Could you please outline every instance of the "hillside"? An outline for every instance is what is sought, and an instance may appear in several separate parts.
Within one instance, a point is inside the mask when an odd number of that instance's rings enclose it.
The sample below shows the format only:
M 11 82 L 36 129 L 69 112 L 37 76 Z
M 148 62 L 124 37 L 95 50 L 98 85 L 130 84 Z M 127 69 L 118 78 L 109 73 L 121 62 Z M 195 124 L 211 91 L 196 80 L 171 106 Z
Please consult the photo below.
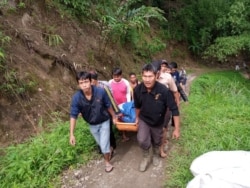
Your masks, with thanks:
M 53 6 L 42 0 L 39 0 L 23 7 L 13 1 L 8 1 L 8 5 L 1 8 L 0 22 L 2 33 L 11 38 L 10 42 L 4 46 L 6 58 L 2 65 L 6 68 L 1 69 L 0 81 L 3 89 L 0 94 L 0 146 L 6 146 L 12 143 L 19 143 L 47 128 L 48 123 L 60 118 L 67 120 L 71 96 L 77 88 L 74 76 L 76 71 L 94 68 L 99 72 L 101 79 L 110 79 L 110 72 L 113 67 L 118 66 L 123 69 L 125 78 L 131 70 L 139 74 L 141 65 L 146 61 L 140 57 L 133 55 L 130 49 L 124 48 L 119 45 L 108 46 L 105 54 L 99 54 L 98 31 L 94 25 L 89 22 L 84 23 L 78 22 L 58 11 Z M 178 62 L 182 62 L 182 66 L 194 65 L 186 50 L 186 46 L 173 42 L 168 42 L 166 50 L 159 54 L 156 54 L 154 59 L 163 59 L 174 60 Z

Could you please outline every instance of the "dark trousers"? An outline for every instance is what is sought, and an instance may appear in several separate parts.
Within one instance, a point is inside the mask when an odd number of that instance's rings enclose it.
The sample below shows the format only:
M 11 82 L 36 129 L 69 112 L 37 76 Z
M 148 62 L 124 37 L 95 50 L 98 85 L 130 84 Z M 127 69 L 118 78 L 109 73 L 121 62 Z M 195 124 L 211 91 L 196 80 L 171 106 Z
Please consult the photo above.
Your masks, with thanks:
M 154 147 L 160 147 L 163 133 L 163 127 L 162 125 L 155 127 L 151 127 L 144 122 L 145 121 L 140 120 L 139 121 L 138 126 L 139 124 L 137 135 L 137 139 L 140 147 L 144 150 L 148 150 L 151 146 L 151 145 Z
M 113 129 L 113 121 L 111 117 L 110 126 L 110 146 L 114 149 L 116 149 L 117 144 L 116 146 L 116 140 Z

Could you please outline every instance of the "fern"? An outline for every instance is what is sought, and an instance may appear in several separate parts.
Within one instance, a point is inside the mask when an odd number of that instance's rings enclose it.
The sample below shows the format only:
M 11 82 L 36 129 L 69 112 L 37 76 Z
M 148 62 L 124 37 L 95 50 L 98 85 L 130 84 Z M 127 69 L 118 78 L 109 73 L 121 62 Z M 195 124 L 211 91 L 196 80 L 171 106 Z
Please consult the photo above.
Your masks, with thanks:
M 139 1 L 133 0 L 124 2 L 119 5 L 115 12 L 99 12 L 102 10 L 97 10 L 99 15 L 101 15 L 100 22 L 96 22 L 101 31 L 100 32 L 102 37 L 100 43 L 99 43 L 101 51 L 104 51 L 105 46 L 101 46 L 109 41 L 118 42 L 123 45 L 127 43 L 132 44 L 136 47 L 135 43 L 136 44 L 140 35 L 149 31 L 150 27 L 150 19 L 155 19 L 160 21 L 167 22 L 163 15 L 164 12 L 160 9 L 155 7 L 151 7 L 141 6 L 137 8 L 133 8 L 133 5 Z

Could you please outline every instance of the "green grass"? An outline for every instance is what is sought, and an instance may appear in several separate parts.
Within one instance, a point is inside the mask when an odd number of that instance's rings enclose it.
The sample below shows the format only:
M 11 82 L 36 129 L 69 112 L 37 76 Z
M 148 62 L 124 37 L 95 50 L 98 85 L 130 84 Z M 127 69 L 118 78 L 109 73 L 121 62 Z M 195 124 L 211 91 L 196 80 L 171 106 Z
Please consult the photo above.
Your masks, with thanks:
M 250 128 L 249 124 L 250 120 L 249 114 L 250 114 L 249 102 L 250 92 L 250 84 L 249 80 L 245 80 L 239 73 L 233 72 L 216 72 L 200 76 L 192 84 L 188 105 L 183 105 L 181 110 L 182 116 L 181 137 L 179 141 L 175 141 L 174 146 L 169 155 L 167 166 L 167 177 L 165 185 L 168 188 L 184 188 L 193 177 L 189 169 L 191 164 L 194 159 L 204 153 L 214 150 L 248 150 L 250 145 Z M 75 147 L 69 146 L 69 122 L 62 122 L 58 120 L 56 124 L 51 124 L 51 129 L 50 133 L 43 133 L 31 139 L 25 143 L 1 149 L 0 153 L 3 153 L 0 162 L 0 188 L 11 187 L 11 188 L 42 187 L 59 187 L 59 174 L 65 169 L 74 167 L 78 163 L 84 164 L 93 157 L 93 150 L 96 145 L 87 125 L 81 118 L 79 118 L 75 132 L 77 143 Z
M 9 187 L 14 188 L 50 187 L 54 187 L 58 182 L 58 176 L 62 171 L 64 169 L 69 168 L 80 162 L 83 164 L 93 157 L 93 150 L 96 145 L 87 125 L 80 117 L 75 130 L 76 146 L 72 147 L 69 143 L 69 122 L 62 122 L 58 120 L 56 124 L 52 124 L 51 131 L 50 133 L 43 133 L 23 144 L 19 144 L 15 146 L 11 146 L 2 150 L 1 152 L 6 155 L 1 156 L 0 165 L 0 187 L 3 188 Z
M 190 89 L 189 104 L 181 106 L 182 119 L 181 130 L 181 136 L 180 140 L 174 143 L 174 147 L 170 153 L 166 170 L 168 175 L 166 180 L 165 187 L 170 188 L 184 188 L 193 177 L 189 169 L 192 162 L 195 158 L 207 152 L 215 150 L 219 151 L 238 150 L 249 150 L 250 142 L 250 128 L 249 124 L 250 120 L 250 99 L 250 82 L 242 77 L 239 73 L 230 71 L 232 72 L 219 72 L 209 73 L 201 76 L 194 81 Z

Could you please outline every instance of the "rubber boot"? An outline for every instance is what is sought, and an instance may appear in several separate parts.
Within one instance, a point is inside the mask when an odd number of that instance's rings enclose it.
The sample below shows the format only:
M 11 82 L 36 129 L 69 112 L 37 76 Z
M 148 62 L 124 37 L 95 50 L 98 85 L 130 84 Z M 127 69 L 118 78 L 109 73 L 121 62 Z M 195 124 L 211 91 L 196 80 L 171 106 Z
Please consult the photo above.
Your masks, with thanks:
M 153 147 L 153 164 L 154 166 L 158 166 L 160 162 L 160 161 L 159 157 L 160 153 L 159 147 Z
M 142 150 L 143 154 L 143 158 L 141 162 L 139 167 L 139 171 L 143 172 L 146 171 L 149 161 L 150 155 L 149 154 L 149 150 Z

